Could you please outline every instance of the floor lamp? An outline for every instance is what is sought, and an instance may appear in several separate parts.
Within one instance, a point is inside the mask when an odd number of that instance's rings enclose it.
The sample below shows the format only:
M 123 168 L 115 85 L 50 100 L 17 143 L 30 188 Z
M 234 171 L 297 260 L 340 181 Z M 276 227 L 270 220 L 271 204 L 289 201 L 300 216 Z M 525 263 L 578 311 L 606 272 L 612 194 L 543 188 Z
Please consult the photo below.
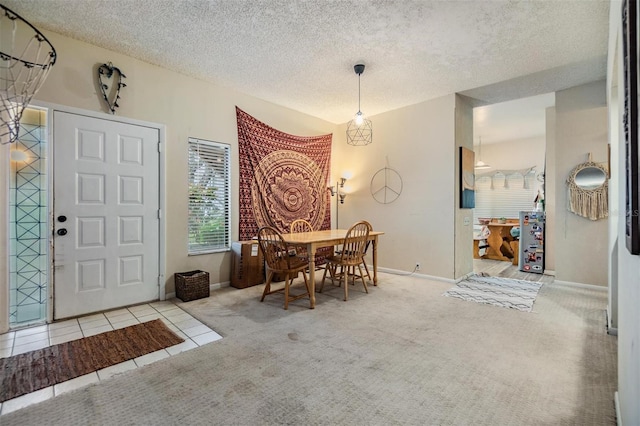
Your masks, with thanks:
M 346 193 L 340 191 L 340 188 L 344 188 L 345 183 L 347 179 L 343 177 L 336 183 L 335 187 L 330 185 L 329 189 L 332 197 L 338 195 L 336 198 L 336 229 L 339 229 L 339 204 L 343 204 L 346 197 Z

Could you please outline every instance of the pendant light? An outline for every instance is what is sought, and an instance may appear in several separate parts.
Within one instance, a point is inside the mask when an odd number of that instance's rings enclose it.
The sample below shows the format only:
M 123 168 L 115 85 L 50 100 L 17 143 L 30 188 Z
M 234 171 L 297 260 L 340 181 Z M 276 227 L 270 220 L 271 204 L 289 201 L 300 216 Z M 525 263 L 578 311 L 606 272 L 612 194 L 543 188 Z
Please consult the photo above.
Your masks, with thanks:
M 364 72 L 365 66 L 364 64 L 358 64 L 354 66 L 354 70 L 358 77 L 358 111 L 353 119 L 348 124 L 346 133 L 347 137 L 347 143 L 356 146 L 362 146 L 370 144 L 372 141 L 372 126 L 371 121 L 365 118 L 360 108 L 360 75 Z
M 491 168 L 491 166 L 483 162 L 481 158 L 481 138 L 479 138 L 479 152 L 478 158 L 479 158 L 475 165 L 474 169 L 479 170 L 487 169 Z

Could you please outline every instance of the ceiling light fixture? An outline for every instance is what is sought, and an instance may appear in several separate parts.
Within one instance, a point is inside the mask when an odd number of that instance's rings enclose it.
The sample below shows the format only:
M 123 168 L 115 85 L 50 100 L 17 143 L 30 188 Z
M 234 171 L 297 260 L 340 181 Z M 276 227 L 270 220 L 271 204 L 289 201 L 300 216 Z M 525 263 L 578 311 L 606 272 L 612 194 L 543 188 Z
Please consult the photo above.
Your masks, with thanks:
M 479 138 L 479 147 L 478 158 L 479 158 L 475 165 L 474 169 L 479 170 L 487 169 L 491 168 L 491 166 L 483 162 L 481 158 L 481 138 Z
M 361 111 L 360 106 L 360 75 L 364 72 L 365 66 L 364 64 L 358 64 L 354 66 L 354 70 L 358 77 L 358 111 L 353 119 L 348 124 L 346 133 L 347 137 L 347 143 L 356 146 L 362 146 L 370 144 L 372 141 L 372 122 L 366 118 Z

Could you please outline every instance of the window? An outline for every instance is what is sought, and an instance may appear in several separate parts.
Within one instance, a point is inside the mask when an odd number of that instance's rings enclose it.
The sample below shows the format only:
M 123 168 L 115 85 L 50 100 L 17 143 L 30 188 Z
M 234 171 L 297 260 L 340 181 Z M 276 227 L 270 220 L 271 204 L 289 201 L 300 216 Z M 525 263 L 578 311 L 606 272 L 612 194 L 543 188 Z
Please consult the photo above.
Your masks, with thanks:
M 514 218 L 519 218 L 519 211 L 529 211 L 533 209 L 535 205 L 534 200 L 537 194 L 538 189 L 538 185 L 535 178 L 535 174 L 529 173 L 525 175 L 517 174 L 511 174 L 507 176 L 501 173 L 497 173 L 491 176 L 487 175 L 476 178 L 475 194 L 476 202 L 474 213 L 474 223 L 478 223 L 478 218 L 497 218 L 501 217 Z
M 188 247 L 189 254 L 200 254 L 228 250 L 230 245 L 230 145 L 197 139 L 190 137 L 188 142 L 189 160 Z

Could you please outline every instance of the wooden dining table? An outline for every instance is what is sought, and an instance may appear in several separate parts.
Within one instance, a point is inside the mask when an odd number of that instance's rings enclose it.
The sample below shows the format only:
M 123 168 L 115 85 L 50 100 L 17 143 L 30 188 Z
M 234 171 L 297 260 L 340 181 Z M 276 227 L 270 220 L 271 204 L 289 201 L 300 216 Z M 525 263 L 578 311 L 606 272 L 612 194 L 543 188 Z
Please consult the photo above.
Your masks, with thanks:
M 487 225 L 491 233 L 487 238 L 488 249 L 486 254 L 481 258 L 506 261 L 512 261 L 514 257 L 518 254 L 514 252 L 509 242 L 514 240 L 510 233 L 510 232 L 513 227 L 518 227 L 519 223 L 513 223 L 509 222 L 505 223 L 491 222 Z
M 318 248 L 338 245 L 343 243 L 348 230 L 344 229 L 333 229 L 327 230 L 297 233 L 288 233 L 282 234 L 284 240 L 287 244 L 301 246 L 306 246 L 309 262 L 309 277 L 311 290 L 310 305 L 311 309 L 315 308 L 315 255 Z M 369 239 L 372 243 L 373 271 L 373 280 L 374 286 L 377 285 L 377 258 L 378 236 L 383 235 L 385 232 L 377 231 L 371 231 L 369 234 Z

